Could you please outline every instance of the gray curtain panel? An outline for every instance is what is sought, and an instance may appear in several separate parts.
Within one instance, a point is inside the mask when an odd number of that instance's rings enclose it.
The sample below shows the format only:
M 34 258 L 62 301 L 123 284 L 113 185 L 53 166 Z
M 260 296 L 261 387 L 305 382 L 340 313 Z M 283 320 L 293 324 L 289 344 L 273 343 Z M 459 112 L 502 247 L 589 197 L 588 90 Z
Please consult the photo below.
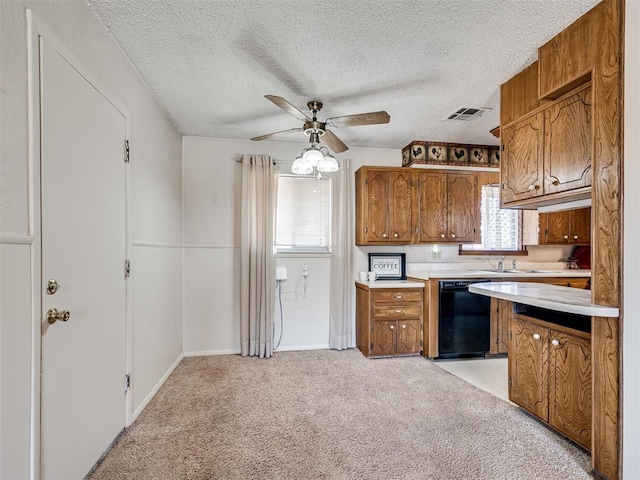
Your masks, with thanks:
M 352 188 L 354 180 L 351 174 L 349 160 L 343 160 L 342 169 L 332 177 L 332 246 L 330 266 L 331 287 L 330 294 L 330 334 L 329 345 L 331 349 L 341 350 L 353 347 L 353 296 L 354 289 L 352 260 L 354 239 Z
M 240 319 L 241 355 L 268 358 L 273 355 L 273 323 L 275 303 L 276 267 L 274 241 L 276 202 L 277 196 L 278 168 L 268 155 L 243 155 L 241 162 L 241 194 L 242 198 L 241 219 L 241 268 Z

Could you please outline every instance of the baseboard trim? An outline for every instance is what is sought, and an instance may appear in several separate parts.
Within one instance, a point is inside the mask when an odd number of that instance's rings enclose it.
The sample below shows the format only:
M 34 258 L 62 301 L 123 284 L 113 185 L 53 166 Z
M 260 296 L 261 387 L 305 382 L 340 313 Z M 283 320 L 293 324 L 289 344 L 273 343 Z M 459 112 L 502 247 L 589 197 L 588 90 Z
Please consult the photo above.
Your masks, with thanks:
M 135 421 L 140 414 L 148 404 L 153 398 L 162 386 L 184 357 L 184 354 L 180 354 L 176 360 L 162 377 L 151 391 L 145 398 L 142 402 L 134 411 L 132 417 L 131 422 L 128 426 Z
M 319 350 L 326 350 L 330 349 L 329 344 L 322 344 L 320 345 L 315 345 L 293 346 L 280 347 L 273 353 L 288 351 L 296 351 Z
M 205 351 L 193 351 L 184 353 L 184 357 L 208 356 L 224 355 L 241 354 L 240 350 L 209 350 Z

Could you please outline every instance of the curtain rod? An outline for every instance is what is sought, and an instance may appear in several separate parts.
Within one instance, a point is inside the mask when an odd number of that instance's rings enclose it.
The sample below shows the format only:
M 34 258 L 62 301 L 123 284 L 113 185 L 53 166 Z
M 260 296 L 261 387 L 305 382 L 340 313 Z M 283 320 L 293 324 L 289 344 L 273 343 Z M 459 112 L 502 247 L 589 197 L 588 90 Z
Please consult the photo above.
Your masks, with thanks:
M 286 161 L 274 159 L 271 161 L 275 164 L 293 164 L 293 161 Z M 237 158 L 236 157 L 235 162 L 239 163 L 243 162 L 241 158 Z

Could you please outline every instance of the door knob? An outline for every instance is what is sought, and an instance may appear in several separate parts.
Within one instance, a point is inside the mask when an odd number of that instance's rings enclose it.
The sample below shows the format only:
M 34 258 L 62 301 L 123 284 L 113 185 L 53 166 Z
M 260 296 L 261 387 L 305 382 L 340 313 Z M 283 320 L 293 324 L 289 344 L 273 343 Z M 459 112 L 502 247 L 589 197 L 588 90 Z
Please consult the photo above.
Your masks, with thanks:
M 59 286 L 58 282 L 54 279 L 50 279 L 47 283 L 47 287 L 46 288 L 47 294 L 52 295 L 56 293 L 59 287 Z
M 57 321 L 61 321 L 65 322 L 69 320 L 70 316 L 70 312 L 66 310 L 59 311 L 55 308 L 50 308 L 47 312 L 47 320 L 49 324 L 53 324 Z

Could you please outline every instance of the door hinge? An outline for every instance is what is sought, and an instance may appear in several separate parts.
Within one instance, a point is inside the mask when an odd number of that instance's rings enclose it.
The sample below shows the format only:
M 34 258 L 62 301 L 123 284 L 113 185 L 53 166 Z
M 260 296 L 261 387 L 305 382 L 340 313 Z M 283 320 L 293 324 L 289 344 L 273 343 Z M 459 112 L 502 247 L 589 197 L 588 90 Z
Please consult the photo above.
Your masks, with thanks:
M 509 386 L 512 386 L 512 378 L 509 378 L 508 381 Z
M 365 226 L 365 233 L 368 233 L 368 228 L 369 227 Z
M 513 332 L 509 331 L 509 339 L 512 339 L 512 333 Z
M 127 139 L 125 139 L 125 143 L 124 156 L 125 163 L 129 163 L 130 161 L 130 153 L 129 140 Z
M 125 393 L 126 393 L 130 390 L 131 384 L 130 374 L 126 374 L 125 376 L 124 389 Z
M 124 278 L 126 279 L 130 277 L 131 267 L 130 262 L 129 260 L 125 260 L 124 265 Z
M 372 352 L 373 348 L 373 343 L 370 343 L 370 349 Z

